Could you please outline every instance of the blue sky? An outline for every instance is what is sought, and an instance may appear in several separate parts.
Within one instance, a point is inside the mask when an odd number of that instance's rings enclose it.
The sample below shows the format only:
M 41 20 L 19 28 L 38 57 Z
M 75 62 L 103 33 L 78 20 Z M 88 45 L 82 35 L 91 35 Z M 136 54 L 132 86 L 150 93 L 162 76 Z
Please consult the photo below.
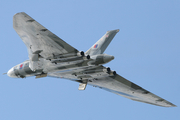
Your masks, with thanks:
M 114 60 L 104 66 L 110 67 L 122 76 L 161 97 L 179 106 L 174 108 L 165 108 L 133 101 L 103 90 L 89 86 L 83 91 L 78 91 L 78 83 L 67 80 L 47 77 L 47 78 L 36 79 L 32 77 L 24 79 L 14 79 L 4 75 L 0 75 L 0 119 L 3 120 L 57 120 L 61 119 L 66 120 L 80 120 L 78 119 L 93 120 L 99 119 L 108 120 L 112 119 L 115 120 L 123 119 L 130 120 L 134 119 L 143 120 L 170 120 L 168 119 L 176 120 L 180 119 L 180 93 L 179 95 L 180 87 L 180 46 L 180 1 L 176 0 L 159 0 L 153 1 L 135 0 L 107 0 L 105 1 L 101 0 L 97 1 L 69 0 L 50 1 L 42 0 L 33 0 L 29 1 L 19 0 L 14 1 L 10 0 L 0 1 L 0 34 L 1 38 L 0 42 L 1 54 L 0 73 L 5 73 L 12 67 L 28 59 L 27 49 L 13 28 L 13 23 L 12 19 L 14 14 L 18 12 L 25 12 L 51 31 L 71 45 L 80 50 L 85 51 L 89 49 L 107 30 L 120 29 L 120 31 L 115 37 L 105 52 L 105 53 L 116 56 Z

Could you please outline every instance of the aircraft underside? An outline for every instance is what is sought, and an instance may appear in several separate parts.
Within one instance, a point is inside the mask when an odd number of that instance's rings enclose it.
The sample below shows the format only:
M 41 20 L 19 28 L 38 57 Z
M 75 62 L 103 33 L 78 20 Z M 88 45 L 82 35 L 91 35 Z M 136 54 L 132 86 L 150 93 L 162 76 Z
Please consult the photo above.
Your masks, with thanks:
M 160 97 L 150 92 L 128 80 L 117 74 L 116 71 L 112 70 L 108 67 L 104 67 L 103 65 L 109 62 L 115 58 L 111 55 L 104 54 L 104 52 L 112 40 L 119 31 L 119 29 L 107 31 L 94 45 L 90 48 L 86 52 L 80 51 L 70 45 L 43 26 L 36 21 L 31 17 L 25 13 L 21 12 L 14 15 L 13 20 L 13 26 L 15 30 L 25 44 L 27 48 L 28 52 L 29 60 L 23 62 L 13 67 L 8 71 L 7 76 L 14 78 L 24 78 L 32 76 L 36 76 L 36 78 L 53 77 L 67 79 L 79 82 L 79 90 L 85 90 L 87 84 L 94 86 L 127 98 L 133 100 L 159 106 L 168 107 L 174 107 L 177 106 Z

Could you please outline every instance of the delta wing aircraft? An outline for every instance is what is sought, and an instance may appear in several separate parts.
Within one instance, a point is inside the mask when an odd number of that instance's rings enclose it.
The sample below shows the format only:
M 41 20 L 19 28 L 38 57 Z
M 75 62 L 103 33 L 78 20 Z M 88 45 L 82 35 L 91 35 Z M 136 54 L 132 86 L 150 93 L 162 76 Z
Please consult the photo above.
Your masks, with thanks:
M 15 30 L 25 44 L 27 48 L 28 52 L 29 60 L 23 62 L 15 66 L 8 71 L 7 76 L 14 78 L 23 78 L 31 76 L 36 76 L 36 78 L 41 78 L 46 76 L 60 78 L 69 79 L 73 81 L 79 82 L 79 90 L 85 90 L 87 84 L 94 86 L 127 98 L 133 100 L 151 104 L 159 106 L 168 107 L 175 107 L 175 105 L 171 103 L 160 97 L 159 97 L 152 93 L 133 83 L 122 77 L 108 67 L 104 67 L 103 64 L 107 63 L 114 59 L 114 56 L 105 54 L 104 53 L 105 50 L 119 30 L 115 30 L 107 31 L 105 35 L 103 36 L 88 50 L 86 52 L 80 51 L 73 47 L 51 32 L 25 13 L 21 12 L 14 15 L 13 20 L 13 26 Z

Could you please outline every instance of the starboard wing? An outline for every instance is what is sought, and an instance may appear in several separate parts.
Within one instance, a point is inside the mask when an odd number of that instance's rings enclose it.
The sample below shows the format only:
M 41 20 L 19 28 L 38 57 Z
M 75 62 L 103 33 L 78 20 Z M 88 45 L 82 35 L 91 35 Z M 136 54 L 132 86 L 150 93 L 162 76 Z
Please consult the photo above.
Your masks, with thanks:
M 83 67 L 83 66 L 76 69 L 66 71 L 62 72 L 54 73 L 49 73 L 49 76 L 53 77 L 57 77 L 69 79 L 74 80 L 81 83 L 86 82 L 90 85 L 95 86 L 93 87 L 98 87 L 105 90 L 116 94 L 127 98 L 133 100 L 137 101 L 151 104 L 159 106 L 168 107 L 173 107 L 177 106 L 156 95 L 146 90 L 130 81 L 124 78 L 117 74 L 113 75 L 110 75 L 104 71 L 106 68 L 102 66 L 94 67 L 91 66 L 87 67 Z
M 148 91 L 124 78 L 117 74 L 113 76 L 99 78 L 99 79 L 89 84 L 97 86 L 103 89 L 116 94 L 127 98 L 133 100 L 137 101 L 151 104 L 164 107 L 173 107 L 177 106 L 173 104 L 158 96 Z
M 15 30 L 21 38 L 25 44 L 28 50 L 28 52 L 29 54 L 39 52 L 42 57 L 47 59 L 57 55 L 72 54 L 76 53 L 79 51 L 73 47 L 54 34 L 36 21 L 24 12 L 22 12 L 14 15 L 13 20 L 13 26 Z

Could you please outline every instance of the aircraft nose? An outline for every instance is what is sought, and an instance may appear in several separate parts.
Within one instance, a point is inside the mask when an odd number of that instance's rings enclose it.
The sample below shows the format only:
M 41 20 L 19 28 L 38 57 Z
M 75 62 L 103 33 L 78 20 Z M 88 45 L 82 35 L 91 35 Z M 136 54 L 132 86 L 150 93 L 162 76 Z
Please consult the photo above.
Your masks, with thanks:
M 110 60 L 113 60 L 114 58 L 114 56 L 110 56 Z
M 14 72 L 14 69 L 12 67 L 7 73 L 8 76 L 13 78 L 17 78 L 17 77 Z

